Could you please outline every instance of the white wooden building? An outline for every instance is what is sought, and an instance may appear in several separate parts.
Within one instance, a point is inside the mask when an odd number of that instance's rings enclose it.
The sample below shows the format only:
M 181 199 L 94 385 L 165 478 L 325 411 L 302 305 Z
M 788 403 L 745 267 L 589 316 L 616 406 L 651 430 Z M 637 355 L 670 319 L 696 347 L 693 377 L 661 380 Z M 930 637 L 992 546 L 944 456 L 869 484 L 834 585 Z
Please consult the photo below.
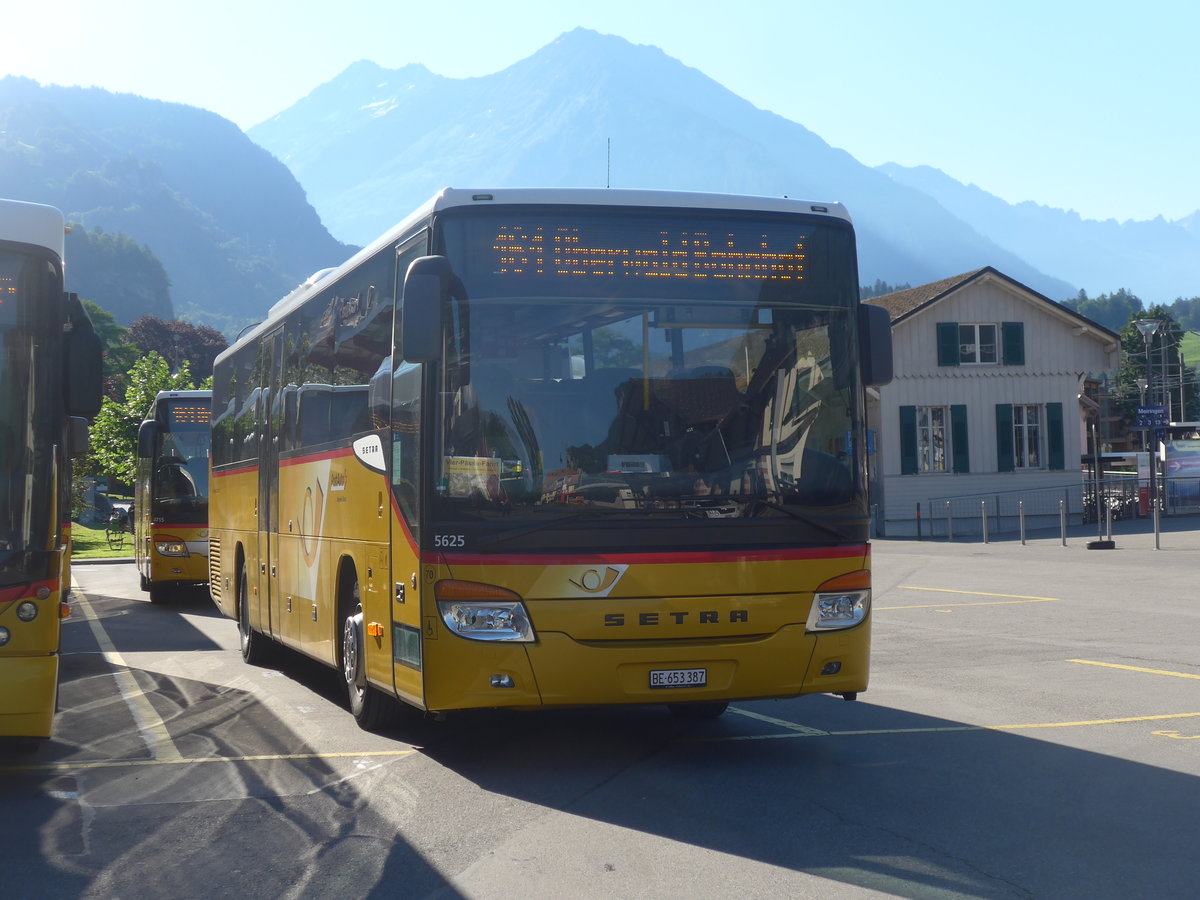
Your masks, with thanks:
M 961 534 L 981 532 L 983 527 L 973 510 L 1015 505 L 1015 498 L 1024 498 L 1021 508 L 1048 515 L 1045 504 L 1035 504 L 1033 499 L 1059 496 L 1058 488 L 1077 488 L 1081 481 L 1080 458 L 1087 449 L 1085 404 L 1081 398 L 1085 378 L 1117 369 L 1120 351 L 1119 336 L 988 266 L 968 273 L 868 300 L 888 310 L 892 320 L 895 378 L 889 385 L 870 391 L 869 417 L 876 436 L 872 472 L 877 531 L 881 536 L 904 537 L 933 533 L 938 519 Z

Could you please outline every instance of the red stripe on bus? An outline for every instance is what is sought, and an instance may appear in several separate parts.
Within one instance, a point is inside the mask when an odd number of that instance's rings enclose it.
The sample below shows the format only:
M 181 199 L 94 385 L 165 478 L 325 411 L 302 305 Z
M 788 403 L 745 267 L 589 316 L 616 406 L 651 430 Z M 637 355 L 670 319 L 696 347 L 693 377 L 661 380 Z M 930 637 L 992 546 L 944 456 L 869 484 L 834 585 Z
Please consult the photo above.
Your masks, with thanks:
M 256 472 L 258 468 L 257 464 L 254 465 L 240 466 L 236 468 L 224 469 L 214 469 L 212 473 L 213 477 L 221 477 Z
M 507 566 L 542 565 L 601 565 L 623 564 L 630 565 L 724 563 L 825 559 L 870 558 L 869 543 L 846 546 L 750 550 L 623 553 L 552 555 L 540 554 L 518 555 L 490 555 L 438 552 L 427 554 L 424 561 L 432 565 L 443 561 L 448 565 L 496 565 Z
M 353 449 L 349 447 L 343 447 L 306 455 L 293 457 L 279 460 L 279 464 L 280 468 L 296 465 L 321 461 L 353 455 Z
M 34 598 L 39 587 L 45 586 L 53 592 L 58 590 L 58 579 L 46 580 L 48 581 L 33 582 L 26 584 L 9 587 L 0 588 L 0 604 L 28 598 Z

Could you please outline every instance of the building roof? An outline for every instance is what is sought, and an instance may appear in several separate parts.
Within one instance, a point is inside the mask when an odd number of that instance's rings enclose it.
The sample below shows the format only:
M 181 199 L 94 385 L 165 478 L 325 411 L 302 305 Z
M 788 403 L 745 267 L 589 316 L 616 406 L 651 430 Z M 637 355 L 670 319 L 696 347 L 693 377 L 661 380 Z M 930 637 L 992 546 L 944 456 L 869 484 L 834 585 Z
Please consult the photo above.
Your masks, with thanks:
M 1063 305 L 1041 294 L 990 266 L 985 267 L 940 280 L 869 299 L 863 302 L 882 307 L 887 310 L 893 325 L 913 315 L 970 283 L 982 279 L 995 278 L 1028 295 L 1033 299 L 1050 305 L 1056 312 L 1077 320 L 1098 334 L 1109 337 L 1113 341 L 1119 342 L 1119 335 Z

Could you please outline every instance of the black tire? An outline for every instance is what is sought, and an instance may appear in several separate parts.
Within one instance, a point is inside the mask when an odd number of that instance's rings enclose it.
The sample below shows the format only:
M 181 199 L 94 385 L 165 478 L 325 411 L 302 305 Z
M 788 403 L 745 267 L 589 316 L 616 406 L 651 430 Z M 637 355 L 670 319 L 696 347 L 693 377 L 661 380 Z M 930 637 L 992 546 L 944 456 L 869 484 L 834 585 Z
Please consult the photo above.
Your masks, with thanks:
M 244 563 L 239 573 L 237 599 L 239 641 L 242 658 L 248 665 L 265 666 L 271 661 L 272 649 L 269 638 L 253 630 L 249 621 L 248 596 L 248 578 Z
M 377 731 L 383 729 L 393 721 L 397 710 L 395 701 L 380 692 L 367 682 L 364 662 L 363 613 L 359 597 L 358 583 L 354 581 L 350 605 L 351 612 L 343 621 L 341 648 L 342 671 L 346 684 L 350 710 L 359 726 L 368 731 Z
M 139 573 L 140 583 L 140 589 L 145 592 L 149 592 L 151 585 L 149 578 L 145 574 Z
M 673 715 L 683 719 L 696 720 L 712 720 L 718 718 L 725 712 L 729 705 L 728 701 L 710 701 L 706 702 L 677 703 L 668 704 L 668 708 Z
M 160 605 L 168 603 L 172 599 L 174 591 L 174 586 L 168 583 L 159 583 L 149 582 L 148 592 L 151 603 Z

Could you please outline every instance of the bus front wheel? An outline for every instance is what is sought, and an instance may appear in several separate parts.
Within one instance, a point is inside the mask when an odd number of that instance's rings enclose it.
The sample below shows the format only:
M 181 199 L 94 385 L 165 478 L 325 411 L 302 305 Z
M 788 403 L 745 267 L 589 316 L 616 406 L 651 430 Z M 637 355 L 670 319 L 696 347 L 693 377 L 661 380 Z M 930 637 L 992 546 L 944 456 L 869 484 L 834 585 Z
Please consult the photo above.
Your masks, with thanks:
M 237 599 L 238 607 L 238 625 L 240 649 L 243 660 L 249 665 L 262 666 L 269 662 L 270 650 L 267 637 L 253 630 L 250 623 L 248 597 L 248 578 L 244 563 L 239 574 Z
M 355 602 L 353 612 L 345 617 L 342 632 L 342 667 L 347 689 L 350 710 L 356 721 L 364 730 L 376 731 L 391 723 L 395 710 L 394 702 L 366 682 L 363 631 L 363 613 L 361 604 Z M 357 583 L 355 585 L 355 599 L 357 599 Z

